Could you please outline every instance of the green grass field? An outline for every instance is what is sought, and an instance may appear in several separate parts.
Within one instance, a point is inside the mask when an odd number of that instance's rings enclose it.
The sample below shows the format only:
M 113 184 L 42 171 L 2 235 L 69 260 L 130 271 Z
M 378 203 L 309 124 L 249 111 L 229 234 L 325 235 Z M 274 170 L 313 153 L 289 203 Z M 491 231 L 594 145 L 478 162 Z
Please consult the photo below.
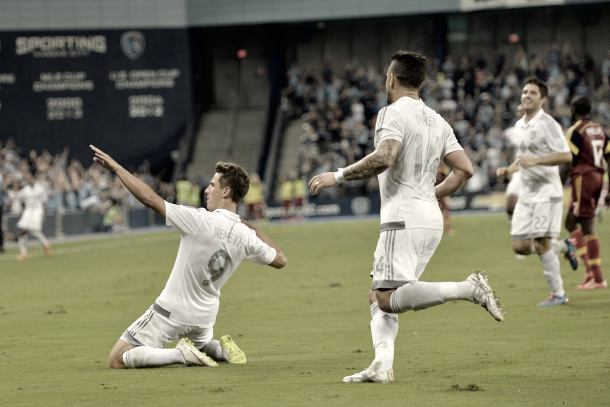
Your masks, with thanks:
M 244 263 L 223 290 L 215 337 L 230 333 L 249 357 L 246 365 L 221 364 L 218 368 L 173 367 L 120 371 L 108 369 L 107 355 L 122 332 L 151 305 L 163 288 L 174 261 L 180 236 L 170 231 L 54 244 L 52 257 L 45 258 L 35 240 L 30 242 L 31 259 L 17 263 L 15 247 L 0 257 L 0 406 L 377 406 L 381 405 L 422 406 L 608 406 L 610 398 L 610 291 L 581 292 L 573 289 L 583 278 L 582 268 L 573 273 L 564 259 L 561 264 L 569 305 L 544 309 L 535 306 L 549 294 L 537 255 L 518 262 L 510 248 L 509 228 L 503 215 L 453 217 L 456 236 L 444 238 L 421 280 L 426 281 L 459 281 L 476 269 L 487 270 L 490 283 L 506 306 L 505 323 L 498 323 L 481 308 L 467 302 L 453 302 L 427 310 L 401 314 L 394 366 L 395 384 L 342 384 L 341 377 L 364 369 L 373 360 L 367 297 L 373 253 L 378 235 L 378 221 L 264 225 L 263 229 L 284 249 L 290 263 L 283 271 Z M 602 245 L 602 257 L 609 258 L 610 220 L 597 225 Z

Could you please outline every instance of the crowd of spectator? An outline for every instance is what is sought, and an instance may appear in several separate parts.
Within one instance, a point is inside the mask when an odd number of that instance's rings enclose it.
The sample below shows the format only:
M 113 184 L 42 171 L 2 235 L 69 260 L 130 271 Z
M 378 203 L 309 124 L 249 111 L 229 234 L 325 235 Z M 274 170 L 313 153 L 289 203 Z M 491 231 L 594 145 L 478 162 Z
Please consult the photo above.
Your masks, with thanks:
M 579 55 L 567 42 L 562 48 L 553 43 L 546 54 L 518 52 L 510 59 L 499 52 L 492 62 L 479 55 L 466 55 L 455 58 L 448 54 L 442 63 L 439 59 L 430 59 L 427 77 L 419 96 L 447 120 L 475 166 L 475 175 L 465 187 L 466 191 L 501 190 L 506 186 L 497 180 L 495 174 L 497 167 L 507 165 L 514 157 L 504 131 L 514 125 L 516 108 L 520 102 L 521 84 L 528 76 L 538 76 L 549 85 L 548 101 L 544 108 L 567 130 L 571 125 L 569 102 L 575 95 L 588 95 L 594 100 L 594 118 L 605 126 L 610 125 L 610 50 L 596 73 L 593 57 L 586 53 Z M 386 105 L 385 84 L 385 73 L 371 62 L 364 66 L 350 61 L 342 72 L 335 72 L 327 62 L 322 67 L 291 65 L 287 72 L 287 86 L 282 95 L 281 109 L 286 122 L 300 118 L 303 124 L 300 139 L 300 160 L 296 169 L 305 180 L 320 172 L 331 171 L 352 164 L 373 150 L 374 127 L 378 111 Z M 331 194 L 342 194 L 374 192 L 377 186 L 375 177 L 366 181 L 346 182 L 336 189 L 324 190 Z
M 123 186 L 119 179 L 95 164 L 86 167 L 78 160 L 69 158 L 70 149 L 66 147 L 62 152 L 55 155 L 45 150 L 39 153 L 33 150 L 28 153 L 24 152 L 13 140 L 9 139 L 4 143 L 0 142 L 0 203 L 5 214 L 19 215 L 23 208 L 16 194 L 25 184 L 25 174 L 31 172 L 35 174 L 36 179 L 47 188 L 47 212 L 62 214 L 72 211 L 83 210 L 98 213 L 106 217 L 104 227 L 112 226 L 112 222 L 123 222 L 127 210 L 143 206 Z M 175 189 L 172 184 L 162 181 L 160 177 L 152 175 L 148 163 L 144 162 L 137 169 L 133 169 L 134 174 L 149 185 L 161 196 L 170 201 L 174 201 Z
M 546 81 L 549 87 L 548 101 L 544 108 L 566 129 L 571 125 L 569 102 L 575 95 L 589 95 L 594 101 L 594 119 L 606 126 L 610 126 L 610 50 L 597 71 L 592 57 L 584 52 L 581 56 L 566 43 L 562 48 L 553 44 L 545 54 L 518 52 L 510 60 L 500 52 L 492 62 L 478 55 L 465 55 L 457 58 L 447 55 L 443 61 L 432 59 L 420 95 L 426 104 L 441 114 L 451 125 L 474 165 L 476 172 L 464 189 L 469 192 L 484 190 L 502 190 L 505 186 L 495 178 L 496 167 L 507 165 L 513 159 L 513 152 L 505 135 L 506 130 L 514 124 L 516 108 L 520 101 L 521 84 L 525 78 L 534 75 Z M 341 72 L 335 72 L 328 62 L 319 67 L 292 64 L 287 73 L 287 86 L 282 95 L 281 110 L 286 122 L 296 119 L 302 120 L 299 161 L 290 171 L 293 180 L 307 181 L 315 174 L 348 166 L 373 151 L 374 127 L 378 111 L 386 105 L 384 68 L 350 61 Z M 114 215 L 116 219 L 126 219 L 125 212 L 141 206 L 116 178 L 96 165 L 85 166 L 77 160 L 69 158 L 69 147 L 54 155 L 45 150 L 25 152 L 11 139 L 0 143 L 0 202 L 5 214 L 20 214 L 22 207 L 15 194 L 24 186 L 25 172 L 34 171 L 38 180 L 46 186 L 48 195 L 47 212 L 54 213 L 83 210 L 105 214 L 121 209 L 123 216 Z M 130 170 L 169 202 L 178 202 L 178 195 L 184 195 L 191 205 L 205 204 L 203 195 L 207 182 L 203 174 L 189 184 L 199 186 L 180 194 L 173 185 L 152 174 L 148 162 Z M 345 182 L 338 188 L 324 190 L 326 194 L 336 195 L 373 193 L 377 191 L 377 181 L 374 177 L 367 180 Z M 282 178 L 283 190 L 289 182 Z

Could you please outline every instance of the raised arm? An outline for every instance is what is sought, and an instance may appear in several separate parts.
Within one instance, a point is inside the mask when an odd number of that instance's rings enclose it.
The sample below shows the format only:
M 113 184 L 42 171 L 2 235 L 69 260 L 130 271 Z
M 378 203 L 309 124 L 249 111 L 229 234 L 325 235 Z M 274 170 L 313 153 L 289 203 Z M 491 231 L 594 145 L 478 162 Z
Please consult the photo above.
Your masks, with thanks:
M 356 180 L 365 179 L 381 173 L 388 169 L 394 162 L 400 150 L 401 143 L 396 140 L 388 139 L 380 142 L 375 151 L 363 158 L 359 161 L 343 169 L 342 174 L 344 180 Z M 322 189 L 335 186 L 339 183 L 336 178 L 334 171 L 315 175 L 309 182 L 310 190 L 313 195 L 317 195 Z
M 435 187 L 435 195 L 438 200 L 452 194 L 458 190 L 473 176 L 474 172 L 471 161 L 463 150 L 459 150 L 450 153 L 445 156 L 444 161 L 452 170 L 448 177 L 441 183 Z
M 107 154 L 90 144 L 90 147 L 95 153 L 94 161 L 110 171 L 114 172 L 125 186 L 142 204 L 158 213 L 158 214 L 164 218 L 166 217 L 165 201 L 158 195 L 145 183 L 126 170 Z
M 268 245 L 276 250 L 276 256 L 274 260 L 268 265 L 278 269 L 285 267 L 287 263 L 287 259 L 277 244 L 267 236 L 258 228 L 253 225 L 249 222 L 241 218 L 242 223 L 251 229 L 254 230 L 258 238 L 260 239 Z

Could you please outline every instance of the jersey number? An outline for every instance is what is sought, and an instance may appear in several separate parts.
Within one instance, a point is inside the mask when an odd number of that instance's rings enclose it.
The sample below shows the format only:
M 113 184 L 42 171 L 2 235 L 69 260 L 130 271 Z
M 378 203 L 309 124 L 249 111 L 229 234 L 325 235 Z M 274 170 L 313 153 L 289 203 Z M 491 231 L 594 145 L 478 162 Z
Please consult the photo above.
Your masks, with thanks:
M 224 273 L 230 266 L 232 262 L 230 255 L 226 251 L 221 249 L 214 253 L 209 260 L 208 265 L 208 270 L 211 276 L 209 280 L 207 279 L 202 282 L 202 285 L 207 286 L 221 277 Z
M 437 147 L 436 138 L 429 138 L 427 152 L 424 158 L 423 147 L 423 136 L 419 133 L 415 134 L 416 145 L 414 177 L 417 182 L 421 181 L 423 175 L 427 172 L 430 175 L 431 179 L 436 172 L 440 162 L 439 155 L 437 151 Z
M 592 140 L 591 142 L 593 153 L 594 161 L 594 165 L 599 168 L 603 168 L 603 154 L 604 140 Z

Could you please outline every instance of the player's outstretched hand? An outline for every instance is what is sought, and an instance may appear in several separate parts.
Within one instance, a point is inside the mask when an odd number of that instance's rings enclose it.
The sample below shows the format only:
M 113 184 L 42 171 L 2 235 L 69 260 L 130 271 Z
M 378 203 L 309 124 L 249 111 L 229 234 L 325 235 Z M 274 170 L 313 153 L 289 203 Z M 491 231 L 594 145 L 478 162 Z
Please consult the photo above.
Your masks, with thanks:
M 338 182 L 336 181 L 334 172 L 327 172 L 325 173 L 319 174 L 315 176 L 311 179 L 309 183 L 310 189 L 312 195 L 317 195 L 322 189 L 338 185 Z
M 508 167 L 498 167 L 496 171 L 496 176 L 499 178 L 504 178 L 508 177 Z
M 117 162 L 113 160 L 110 156 L 102 151 L 96 147 L 90 144 L 90 148 L 95 152 L 95 157 L 94 155 L 93 161 L 101 165 L 105 168 L 111 171 L 115 171 L 119 166 Z

